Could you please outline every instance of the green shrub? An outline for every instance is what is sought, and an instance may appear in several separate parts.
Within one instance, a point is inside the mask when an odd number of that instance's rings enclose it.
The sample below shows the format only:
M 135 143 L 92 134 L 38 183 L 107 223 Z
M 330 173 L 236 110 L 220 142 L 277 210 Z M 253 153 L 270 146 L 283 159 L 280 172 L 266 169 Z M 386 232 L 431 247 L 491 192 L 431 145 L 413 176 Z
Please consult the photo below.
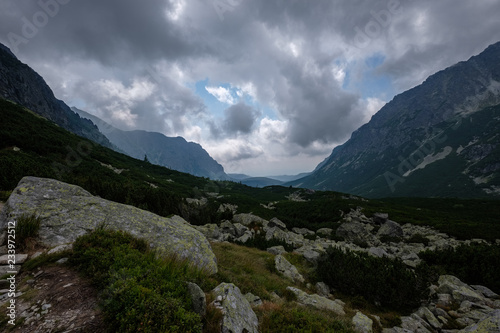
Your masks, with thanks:
M 318 263 L 318 277 L 323 281 L 341 292 L 355 296 L 361 296 L 368 301 L 374 304 L 380 304 L 389 308 L 402 309 L 411 309 L 419 306 L 420 302 L 427 294 L 427 289 L 430 284 L 431 274 L 425 265 L 418 267 L 416 271 L 411 271 L 400 259 L 392 260 L 388 258 L 376 258 L 364 253 L 360 253 L 333 248 L 329 248 L 326 254 L 321 257 Z
M 407 240 L 406 239 L 406 243 L 420 243 L 426 245 L 424 246 L 428 246 L 430 242 L 430 240 L 426 237 L 420 234 L 415 234 Z
M 496 292 L 500 294 L 500 245 L 476 244 L 462 245 L 454 249 L 443 250 L 439 251 L 425 251 L 418 256 L 431 266 L 435 266 L 444 274 L 448 274 L 456 276 L 465 283 L 474 285 L 477 284 L 486 286 Z
M 35 214 L 29 215 L 23 215 L 17 219 L 15 229 L 16 245 L 19 250 L 24 250 L 28 249 L 33 248 L 34 245 L 38 236 L 41 224 L 41 218 Z
M 89 276 L 101 292 L 100 301 L 109 326 L 109 330 L 115 332 L 201 332 L 202 328 L 201 318 L 192 311 L 192 306 L 185 281 L 194 280 L 198 281 L 203 278 L 203 273 L 194 269 L 186 262 L 173 257 L 166 257 L 160 258 L 155 252 L 150 250 L 147 242 L 124 232 L 107 230 L 101 226 L 91 233 L 78 238 L 75 242 L 73 248 L 74 252 L 70 260 L 80 271 Z

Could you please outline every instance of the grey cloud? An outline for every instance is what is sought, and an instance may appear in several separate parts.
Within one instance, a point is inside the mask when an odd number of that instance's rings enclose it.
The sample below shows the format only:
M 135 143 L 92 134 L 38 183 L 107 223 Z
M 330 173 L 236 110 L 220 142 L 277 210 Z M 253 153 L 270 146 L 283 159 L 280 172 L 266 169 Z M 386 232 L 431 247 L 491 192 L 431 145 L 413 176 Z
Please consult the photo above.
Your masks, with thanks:
M 224 125 L 224 129 L 229 133 L 239 133 L 246 134 L 250 133 L 255 122 L 256 118 L 260 116 L 260 112 L 259 112 L 252 107 L 241 102 L 231 106 L 224 111 L 225 115 Z

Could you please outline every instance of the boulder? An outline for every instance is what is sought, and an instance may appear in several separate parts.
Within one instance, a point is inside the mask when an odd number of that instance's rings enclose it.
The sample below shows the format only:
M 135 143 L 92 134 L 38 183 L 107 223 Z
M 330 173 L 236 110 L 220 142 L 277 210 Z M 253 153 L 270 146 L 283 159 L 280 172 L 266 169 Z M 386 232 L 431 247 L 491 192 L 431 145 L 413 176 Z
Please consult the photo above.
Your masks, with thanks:
M 253 225 L 266 226 L 268 223 L 268 221 L 261 218 L 252 214 L 243 213 L 241 214 L 235 214 L 232 219 L 233 223 L 239 223 L 243 225 L 249 227 L 252 223 Z
M 282 230 L 286 230 L 287 228 L 286 224 L 280 220 L 278 218 L 274 217 L 269 222 L 267 227 L 270 228 L 274 228 L 276 227 Z
M 277 255 L 275 258 L 275 266 L 277 270 L 287 278 L 288 278 L 297 283 L 304 283 L 305 281 L 304 277 L 299 273 L 296 267 L 289 262 L 281 255 Z
M 197 226 L 193 226 L 196 230 L 200 231 L 208 240 L 211 240 L 216 241 L 220 239 L 222 235 L 218 225 L 214 224 L 205 224 L 207 225 Z
M 347 241 L 355 243 L 366 243 L 369 245 L 376 245 L 380 243 L 380 241 L 366 229 L 365 224 L 358 222 L 348 222 L 340 225 L 337 230 L 336 233 L 337 236 L 342 237 Z
M 255 295 L 251 293 L 248 293 L 243 296 L 247 299 L 247 300 L 251 306 L 252 307 L 257 307 L 263 304 L 263 303 L 260 297 Z
M 374 223 L 381 225 L 385 223 L 388 219 L 388 214 L 386 213 L 374 213 L 373 217 L 372 218 Z
M 241 293 L 240 289 L 233 284 L 227 283 L 222 283 L 213 290 L 215 298 L 214 305 L 221 310 L 223 314 L 222 327 L 221 333 L 240 333 L 244 332 L 253 333 L 258 333 L 258 319 L 249 302 Z
M 253 237 L 253 236 L 252 232 L 248 231 L 246 231 L 243 235 L 236 239 L 236 241 L 244 244 Z
M 316 291 L 319 296 L 328 297 L 330 294 L 330 289 L 328 285 L 323 282 L 317 282 L 315 286 Z
M 494 333 L 500 332 L 500 310 L 496 310 L 488 315 L 487 317 L 479 321 L 478 323 L 471 325 L 460 331 L 460 333 L 472 332 L 477 333 Z
M 207 308 L 206 303 L 206 298 L 205 294 L 201 288 L 197 285 L 197 284 L 189 282 L 187 284 L 190 297 L 191 297 L 194 312 L 198 314 L 202 317 L 205 316 Z
M 354 317 L 352 318 L 352 322 L 356 331 L 360 333 L 372 333 L 373 331 L 373 320 L 369 318 L 369 317 L 358 311 Z
M 17 218 L 25 214 L 35 214 L 40 216 L 41 222 L 39 237 L 41 244 L 49 248 L 74 242 L 76 238 L 87 233 L 103 223 L 108 228 L 126 231 L 136 236 L 147 240 L 161 252 L 172 254 L 189 261 L 197 267 L 213 274 L 217 273 L 217 265 L 216 258 L 205 236 L 196 230 L 180 217 L 166 218 L 138 208 L 117 203 L 93 196 L 80 187 L 49 179 L 30 177 L 25 177 L 20 182 L 9 198 L 0 216 L 0 230 L 4 229 L 8 220 Z
M 461 281 L 456 277 L 449 275 L 444 275 L 439 277 L 437 290 L 436 290 L 438 294 L 450 294 L 455 301 L 461 302 L 465 300 L 472 301 L 470 302 L 484 303 L 484 297 L 475 291 L 469 286 Z
M 391 257 L 383 248 L 377 247 L 372 247 L 368 250 L 368 254 L 374 257 L 382 258 L 385 257 Z
M 244 235 L 245 233 L 249 231 L 248 227 L 245 226 L 240 223 L 234 223 L 233 225 L 235 233 L 235 237 L 239 238 L 240 237 Z
M 287 287 L 287 289 L 295 294 L 297 298 L 297 302 L 300 304 L 311 306 L 317 309 L 331 311 L 340 316 L 345 316 L 346 314 L 343 307 L 343 304 L 337 301 L 333 301 L 327 298 L 323 297 L 316 294 L 310 295 L 303 291 L 297 288 L 291 287 Z
M 472 288 L 480 293 L 485 297 L 493 299 L 497 299 L 500 298 L 500 296 L 488 288 L 484 286 L 478 285 L 471 285 Z
M 268 252 L 275 255 L 280 255 L 287 252 L 283 246 L 279 245 L 280 246 L 274 246 L 267 249 L 267 253 Z
M 316 232 L 317 235 L 325 237 L 329 236 L 333 233 L 333 229 L 329 228 L 320 228 L 322 229 L 318 229 Z
M 315 232 L 306 228 L 299 228 L 296 227 L 292 228 L 292 231 L 298 234 L 304 235 L 305 236 L 309 235 L 310 236 L 315 235 Z
M 402 227 L 397 223 L 393 221 L 389 220 L 387 220 L 381 227 L 378 231 L 377 234 L 378 237 L 382 237 L 384 236 L 392 238 L 402 238 L 404 233 Z
M 226 220 L 220 223 L 220 229 L 222 233 L 230 235 L 232 237 L 236 237 L 237 235 L 235 226 L 229 221 Z

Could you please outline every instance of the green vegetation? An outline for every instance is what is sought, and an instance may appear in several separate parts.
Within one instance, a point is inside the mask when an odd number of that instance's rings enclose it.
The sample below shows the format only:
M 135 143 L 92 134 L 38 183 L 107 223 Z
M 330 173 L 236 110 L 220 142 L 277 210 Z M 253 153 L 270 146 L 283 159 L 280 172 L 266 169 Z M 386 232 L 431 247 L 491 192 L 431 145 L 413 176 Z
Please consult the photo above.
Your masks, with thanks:
M 410 310 L 419 306 L 422 300 L 427 296 L 432 276 L 431 271 L 424 265 L 420 265 L 414 272 L 410 269 L 400 260 L 394 260 L 387 258 L 377 258 L 364 253 L 359 253 L 333 248 L 329 248 L 326 255 L 322 256 L 318 264 L 318 276 L 322 281 L 335 288 L 353 296 L 361 296 L 368 301 L 374 304 L 378 304 L 392 309 L 405 310 Z
M 99 228 L 89 234 L 78 238 L 74 244 L 72 257 L 70 261 L 83 273 L 91 278 L 96 287 L 101 291 L 101 304 L 111 332 L 202 332 L 202 321 L 199 315 L 193 312 L 190 298 L 187 289 L 186 281 L 201 281 L 205 278 L 202 273 L 189 266 L 187 262 L 178 260 L 173 257 L 162 258 L 149 249 L 147 242 L 136 238 L 124 232 L 107 230 L 103 228 Z
M 451 249 L 438 251 L 428 251 L 418 254 L 422 259 L 426 261 L 428 265 L 434 266 L 442 274 L 454 275 L 464 282 L 471 285 L 483 285 L 500 294 L 500 245 L 475 244 L 469 245 L 461 245 L 455 249 Z
M 15 228 L 16 244 L 19 250 L 23 250 L 32 249 L 35 243 L 38 236 L 41 224 L 41 220 L 40 217 L 33 214 L 34 215 L 23 215 L 17 219 Z

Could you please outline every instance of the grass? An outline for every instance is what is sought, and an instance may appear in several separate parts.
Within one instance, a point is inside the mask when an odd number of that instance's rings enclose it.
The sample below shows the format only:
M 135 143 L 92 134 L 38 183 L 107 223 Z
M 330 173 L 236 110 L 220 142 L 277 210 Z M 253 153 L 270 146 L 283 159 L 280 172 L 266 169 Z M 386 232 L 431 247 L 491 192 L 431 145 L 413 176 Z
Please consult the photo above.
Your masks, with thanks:
M 16 247 L 20 250 L 32 250 L 36 244 L 36 239 L 38 236 L 41 224 L 41 218 L 35 214 L 29 215 L 23 215 L 17 219 L 15 229 L 16 243 Z

